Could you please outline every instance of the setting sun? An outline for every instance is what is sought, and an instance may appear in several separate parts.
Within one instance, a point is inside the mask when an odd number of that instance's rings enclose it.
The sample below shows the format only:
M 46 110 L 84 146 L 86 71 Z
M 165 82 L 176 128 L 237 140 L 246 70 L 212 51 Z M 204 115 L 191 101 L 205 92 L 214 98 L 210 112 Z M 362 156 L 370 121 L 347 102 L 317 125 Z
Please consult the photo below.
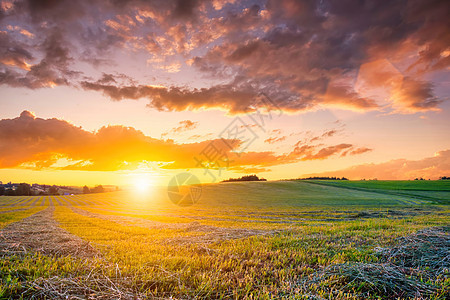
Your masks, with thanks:
M 151 192 L 151 191 L 155 186 L 155 181 L 152 175 L 147 173 L 140 173 L 136 174 L 132 174 L 132 184 L 134 188 L 135 191 L 142 194 L 147 194 Z

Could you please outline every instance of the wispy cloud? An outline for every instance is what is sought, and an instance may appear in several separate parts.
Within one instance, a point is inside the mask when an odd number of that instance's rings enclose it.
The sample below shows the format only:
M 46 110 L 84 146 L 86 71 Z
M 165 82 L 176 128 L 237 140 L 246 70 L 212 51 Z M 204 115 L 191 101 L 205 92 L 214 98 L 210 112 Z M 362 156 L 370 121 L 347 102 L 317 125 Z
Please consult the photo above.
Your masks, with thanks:
M 433 157 L 429 157 L 418 160 L 397 159 L 388 161 L 383 163 L 371 164 L 363 164 L 340 170 L 320 173 L 309 174 L 305 174 L 305 176 L 336 176 L 340 177 L 344 176 L 351 179 L 370 179 L 399 180 L 420 178 L 422 177 L 428 179 L 437 179 L 441 176 L 448 176 L 450 173 L 450 150 L 444 150 L 436 153 Z

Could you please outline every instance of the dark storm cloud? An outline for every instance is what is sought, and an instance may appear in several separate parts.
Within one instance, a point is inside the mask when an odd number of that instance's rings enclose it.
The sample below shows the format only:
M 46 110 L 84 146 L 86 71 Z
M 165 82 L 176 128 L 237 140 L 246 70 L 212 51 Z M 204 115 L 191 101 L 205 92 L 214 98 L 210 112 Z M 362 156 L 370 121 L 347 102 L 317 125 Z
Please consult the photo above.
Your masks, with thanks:
M 371 61 L 386 60 L 402 68 L 398 71 L 404 79 L 402 83 L 389 89 L 392 110 L 404 113 L 437 109 L 442 100 L 436 97 L 433 84 L 423 78 L 431 72 L 444 71 L 450 64 L 450 20 L 450 6 L 448 1 L 402 0 L 387 1 L 331 0 L 317 1 L 307 0 L 229 1 L 229 4 L 201 0 L 111 1 L 26 0 L 22 1 L 5 1 L 1 8 L 0 22 L 2 45 L 0 49 L 0 83 L 18 87 L 39 88 L 57 85 L 71 85 L 102 92 L 113 100 L 147 98 L 151 101 L 149 106 L 166 110 L 180 110 L 206 108 L 223 108 L 232 113 L 250 111 L 256 95 L 263 91 L 271 94 L 279 102 L 282 109 L 293 112 L 307 110 L 319 106 L 332 106 L 361 111 L 383 109 L 378 99 L 361 95 L 353 85 L 361 66 Z M 174 86 L 163 88 L 151 88 L 152 82 L 114 82 L 98 75 L 98 80 L 84 80 L 79 83 L 77 62 L 86 62 L 95 66 L 104 65 L 121 67 L 120 62 L 112 59 L 116 50 L 148 53 L 148 66 L 173 72 L 180 68 L 173 61 L 182 57 L 181 63 L 188 62 L 207 78 L 220 79 L 223 83 L 199 89 Z M 13 36 L 7 27 L 12 25 L 27 28 L 35 37 Z M 382 86 L 391 79 L 386 77 Z

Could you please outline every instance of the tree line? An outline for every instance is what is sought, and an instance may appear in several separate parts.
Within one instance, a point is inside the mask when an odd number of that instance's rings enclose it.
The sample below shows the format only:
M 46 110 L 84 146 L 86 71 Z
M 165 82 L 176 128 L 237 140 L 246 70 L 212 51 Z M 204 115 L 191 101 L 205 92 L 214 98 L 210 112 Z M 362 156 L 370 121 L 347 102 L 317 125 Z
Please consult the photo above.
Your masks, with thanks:
M 50 186 L 47 191 L 41 191 L 37 192 L 32 190 L 32 186 L 30 184 L 26 183 L 22 183 L 15 185 L 11 185 L 6 187 L 3 185 L 0 186 L 0 197 L 1 195 L 10 196 L 23 196 L 44 195 L 58 195 L 59 193 L 59 188 L 56 186 Z
M 322 177 L 314 176 L 316 177 L 300 178 L 296 179 L 299 180 L 348 180 L 348 178 L 344 177 L 338 178 L 340 177 Z
M 266 179 L 262 178 L 260 178 L 256 175 L 248 175 L 238 178 L 231 178 L 227 180 L 221 181 L 224 182 L 232 182 L 249 181 L 267 181 Z
M 54 185 L 53 186 L 45 185 L 31 185 L 27 183 L 23 183 L 15 184 L 7 183 L 9 184 L 0 184 L 0 196 L 26 196 L 49 195 L 58 195 L 66 193 L 80 193 L 80 189 L 75 187 L 58 186 Z M 108 191 L 101 185 L 97 185 L 97 186 L 90 188 L 86 186 L 83 187 L 82 191 L 84 194 L 95 193 L 102 193 Z M 115 190 L 120 190 L 117 186 Z
M 101 193 L 105 192 L 105 190 L 102 185 L 95 186 L 94 188 L 90 188 L 85 185 L 83 188 L 83 192 L 84 194 L 95 193 Z

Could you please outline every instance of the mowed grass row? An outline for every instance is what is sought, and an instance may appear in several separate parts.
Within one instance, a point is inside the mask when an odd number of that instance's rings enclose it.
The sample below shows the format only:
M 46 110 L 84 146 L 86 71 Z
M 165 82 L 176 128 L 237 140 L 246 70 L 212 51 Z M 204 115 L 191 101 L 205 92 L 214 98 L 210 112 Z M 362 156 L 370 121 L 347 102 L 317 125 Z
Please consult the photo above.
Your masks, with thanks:
M 82 195 L 19 197 L 0 197 L 1 210 L 5 211 L 24 208 L 30 205 L 41 206 L 73 206 L 82 208 L 93 213 L 139 218 L 157 222 L 184 223 L 196 221 L 202 224 L 231 228 L 280 229 L 315 222 L 319 224 L 330 222 L 361 218 L 366 219 L 383 216 L 394 218 L 402 218 L 409 215 L 428 214 L 443 208 L 436 205 L 425 205 L 420 201 L 404 196 L 353 190 L 342 186 L 348 185 L 347 181 L 316 181 L 312 182 L 302 181 L 282 181 L 278 182 L 256 182 L 203 185 L 203 196 L 195 206 L 179 208 L 168 200 L 166 188 L 156 188 L 152 193 L 145 195 L 128 192 L 122 192 Z M 391 182 L 362 181 L 349 183 L 360 186 L 361 184 L 393 187 Z M 434 189 L 439 188 L 444 189 L 441 182 L 429 182 Z M 414 181 L 399 184 L 410 186 L 417 184 L 423 186 L 424 182 Z M 421 193 L 436 192 L 429 187 L 426 192 L 422 186 Z
M 341 207 L 337 210 L 329 207 L 317 207 L 313 210 L 309 209 L 302 210 L 299 208 L 287 211 L 283 210 L 279 211 L 273 210 L 269 212 L 260 212 L 250 209 L 247 215 L 241 210 L 228 210 L 224 212 L 188 209 L 190 210 L 176 214 L 170 214 L 165 216 L 154 211 L 148 211 L 141 209 L 139 213 L 133 210 L 129 210 L 125 207 L 104 207 L 100 206 L 92 207 L 80 207 L 85 211 L 107 217 L 109 216 L 126 218 L 127 222 L 133 223 L 139 223 L 142 219 L 163 224 L 166 223 L 175 224 L 194 222 L 200 224 L 224 228 L 245 229 L 278 230 L 288 229 L 306 225 L 315 226 L 331 224 L 337 222 L 342 222 L 356 220 L 360 222 L 366 222 L 372 219 L 384 218 L 387 219 L 401 219 L 424 215 L 448 216 L 450 212 L 447 206 L 436 206 L 431 207 L 399 206 L 387 207 L 383 209 L 351 206 L 347 207 Z
M 353 189 L 350 193 L 348 189 L 341 188 L 339 183 L 335 183 L 336 186 L 328 185 L 328 182 L 322 181 L 278 181 L 274 182 L 254 182 L 228 183 L 204 185 L 202 194 L 201 203 L 208 206 L 221 207 L 224 203 L 238 207 L 244 207 L 251 206 L 256 207 L 261 204 L 261 199 L 267 200 L 262 206 L 266 209 L 277 208 L 275 209 L 315 206 L 333 206 L 333 207 L 354 205 L 377 206 L 402 205 L 405 204 L 418 204 L 409 195 L 394 195 L 387 193 L 376 193 L 370 190 L 357 190 Z
M 397 180 L 361 180 L 357 181 L 353 180 L 344 181 L 338 180 L 339 181 L 331 180 L 316 180 L 315 182 L 319 182 L 333 184 L 341 186 L 351 187 L 355 187 L 371 189 L 392 190 L 417 191 L 445 191 L 450 192 L 450 180 L 417 180 L 419 181 L 405 180 L 401 181 Z M 307 182 L 311 182 L 309 179 Z
M 450 199 L 450 182 L 446 181 L 317 181 L 286 181 L 264 182 L 243 182 L 212 184 L 206 184 L 202 186 L 202 195 L 198 203 L 202 208 L 215 210 L 219 207 L 242 208 L 245 212 L 247 207 L 259 207 L 258 211 L 265 210 L 269 211 L 273 208 L 279 210 L 283 208 L 288 209 L 299 207 L 330 206 L 335 207 L 353 205 L 375 206 L 412 205 L 428 204 L 439 199 L 438 203 L 447 204 L 442 202 Z M 166 212 L 172 212 L 176 207 L 166 205 L 168 200 L 166 187 L 156 187 L 148 196 L 126 192 L 117 192 L 96 194 L 56 196 L 0 196 L 0 206 L 55 205 L 66 205 L 81 206 L 85 205 L 118 206 L 126 206 L 130 209 L 137 205 L 136 209 L 141 209 L 143 202 L 150 209 L 166 209 Z
M 115 201 L 115 205 L 106 205 L 86 206 L 82 208 L 94 213 L 140 218 L 161 222 L 182 223 L 196 221 L 202 224 L 225 227 L 264 228 L 283 228 L 315 222 L 320 223 L 338 221 L 361 218 L 368 219 L 375 217 L 386 216 L 392 218 L 401 218 L 411 215 L 435 213 L 443 208 L 430 202 L 403 195 L 384 194 L 379 192 L 352 190 L 320 183 L 318 184 L 302 181 L 282 181 L 278 182 L 247 182 L 204 185 L 201 197 L 196 205 L 182 208 L 172 204 L 168 198 L 165 188 L 156 189 L 147 196 L 125 192 L 115 193 L 121 201 Z M 340 182 L 332 182 L 332 184 L 337 186 Z
M 105 193 L 101 195 L 63 195 L 53 196 L 55 195 L 47 196 L 0 196 L 0 209 L 12 207 L 31 206 L 81 206 L 90 205 L 88 206 L 97 205 L 114 205 L 118 203 L 113 199 L 116 199 L 114 193 Z M 109 202 L 104 200 L 110 198 Z
M 96 213 L 142 218 L 153 221 L 179 223 L 197 221 L 203 224 L 227 227 L 282 228 L 315 221 L 319 222 L 340 221 L 348 219 L 377 217 L 384 215 L 395 217 L 402 217 L 409 214 L 428 213 L 433 209 L 440 209 L 436 206 L 425 205 L 433 202 L 418 199 L 413 196 L 391 194 L 388 190 L 385 194 L 386 186 L 392 190 L 392 182 L 362 181 L 355 182 L 339 181 L 281 181 L 277 182 L 248 182 L 204 185 L 201 200 L 194 206 L 181 208 L 171 203 L 167 196 L 167 189 L 157 188 L 147 195 L 130 192 L 122 192 L 68 196 L 14 197 L 0 197 L 0 203 L 19 202 L 17 206 L 28 204 L 51 206 L 75 206 Z M 446 182 L 424 182 L 432 185 L 425 190 L 423 181 L 399 182 L 401 187 L 405 186 L 418 192 L 428 194 L 437 192 L 446 193 L 445 199 L 450 192 L 445 191 Z M 353 184 L 359 186 L 366 184 L 365 190 L 355 190 L 346 186 Z M 366 187 L 381 186 L 376 192 Z M 412 187 L 416 184 L 421 185 L 420 189 Z M 414 207 L 420 207 L 419 211 Z
M 316 184 L 326 186 L 330 186 L 348 189 L 382 194 L 396 196 L 401 196 L 410 197 L 409 202 L 414 204 L 431 203 L 450 204 L 450 180 L 424 181 L 379 181 L 375 180 L 371 181 L 343 181 L 321 180 L 317 180 L 313 181 L 303 181 L 312 184 Z
M 216 298 L 227 296 L 234 298 L 269 298 L 287 296 L 293 298 L 303 295 L 315 295 L 323 297 L 334 295 L 326 279 L 313 286 L 305 284 L 314 278 L 315 274 L 329 266 L 350 262 L 367 263 L 377 263 L 379 257 L 374 250 L 378 247 L 387 247 L 394 244 L 398 237 L 412 234 L 418 230 L 432 226 L 442 226 L 448 224 L 449 218 L 445 216 L 420 216 L 396 220 L 381 218 L 364 221 L 348 221 L 319 226 L 306 225 L 267 236 L 255 236 L 242 239 L 234 239 L 212 244 L 177 242 L 180 237 L 195 240 L 201 233 L 185 232 L 177 230 L 151 230 L 133 226 L 125 226 L 109 221 L 80 215 L 72 212 L 70 208 L 56 207 L 55 217 L 64 229 L 90 242 L 101 251 L 107 264 L 118 267 L 124 284 L 127 288 L 148 296 L 205 297 Z M 358 286 L 350 285 L 340 291 L 342 299 L 359 299 L 364 289 L 358 290 Z M 442 287 L 435 292 L 438 299 L 447 283 L 442 278 L 432 283 Z M 109 268 L 109 276 L 114 277 L 117 272 L 116 268 Z M 367 298 L 376 298 L 384 294 L 367 294 Z
M 28 207 L 27 209 L 19 211 L 8 212 L 0 213 L 0 229 L 3 228 L 9 224 L 15 222 L 17 222 L 38 212 L 46 208 L 44 207 Z

